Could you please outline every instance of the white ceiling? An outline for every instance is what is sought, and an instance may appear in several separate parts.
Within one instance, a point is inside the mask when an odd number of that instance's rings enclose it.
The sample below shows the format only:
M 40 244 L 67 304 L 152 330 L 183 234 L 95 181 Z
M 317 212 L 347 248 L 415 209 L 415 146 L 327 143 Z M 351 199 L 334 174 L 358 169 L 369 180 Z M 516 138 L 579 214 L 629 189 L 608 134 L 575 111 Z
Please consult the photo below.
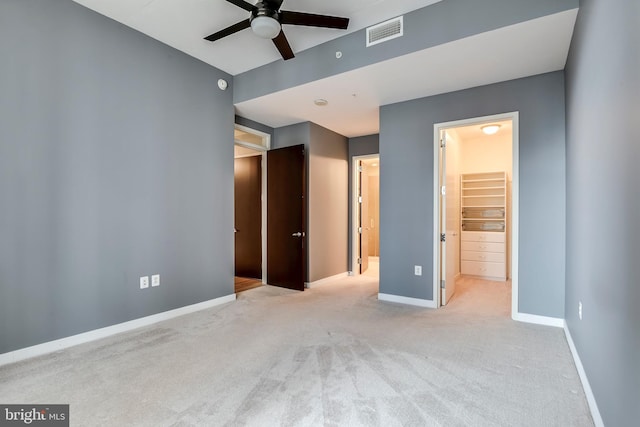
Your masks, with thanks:
M 207 36 L 249 17 L 248 12 L 224 0 L 73 0 L 83 5 L 220 69 L 234 75 L 280 59 L 280 55 L 271 41 L 258 38 L 248 29 L 212 43 L 202 39 Z M 284 0 L 281 9 L 302 12 L 339 16 L 351 18 L 347 31 L 285 25 L 284 30 L 295 53 L 385 20 L 441 1 L 435 0 Z M 247 0 L 255 5 L 257 0 Z
M 235 106 L 237 114 L 273 127 L 278 127 L 306 121 L 311 121 L 348 137 L 372 134 L 379 132 L 379 106 L 388 104 L 563 69 L 565 64 L 577 13 L 575 9 L 473 36 L 240 103 Z M 73 0 L 233 75 L 281 59 L 271 41 L 257 38 L 247 29 L 214 43 L 203 40 L 205 36 L 247 18 L 247 12 L 223 0 Z M 288 26 L 284 29 L 295 53 L 351 32 L 442 0 L 285 0 L 281 9 L 349 17 L 351 21 L 348 31 Z M 328 99 L 329 105 L 319 108 L 312 103 L 315 98 Z

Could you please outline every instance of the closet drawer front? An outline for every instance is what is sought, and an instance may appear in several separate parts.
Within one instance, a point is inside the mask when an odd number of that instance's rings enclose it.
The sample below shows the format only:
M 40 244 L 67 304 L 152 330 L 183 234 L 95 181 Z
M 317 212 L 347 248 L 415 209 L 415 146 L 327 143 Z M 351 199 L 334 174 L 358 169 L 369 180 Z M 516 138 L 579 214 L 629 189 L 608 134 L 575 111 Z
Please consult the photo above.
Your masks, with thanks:
M 504 279 L 506 275 L 506 268 L 505 263 L 484 262 L 470 261 L 461 261 L 461 273 L 467 275 L 481 276 L 499 278 Z
M 505 253 L 505 243 L 494 243 L 476 242 L 462 241 L 461 247 L 462 251 L 490 252 Z
M 462 231 L 461 236 L 461 240 L 464 241 L 488 242 L 505 243 L 505 232 L 478 232 Z
M 471 261 L 492 262 L 505 263 L 505 257 L 504 253 L 488 252 L 465 251 L 461 251 L 461 261 Z

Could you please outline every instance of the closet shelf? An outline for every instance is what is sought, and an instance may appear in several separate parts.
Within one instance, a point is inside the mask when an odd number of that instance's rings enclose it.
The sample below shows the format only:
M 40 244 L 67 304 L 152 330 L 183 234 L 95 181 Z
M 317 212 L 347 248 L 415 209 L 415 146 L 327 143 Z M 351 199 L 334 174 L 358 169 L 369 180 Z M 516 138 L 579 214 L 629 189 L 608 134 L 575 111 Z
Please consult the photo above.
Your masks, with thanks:
M 465 183 L 484 182 L 501 182 L 505 181 L 501 178 L 490 178 L 488 179 L 473 179 L 463 180 L 460 182 Z
M 460 178 L 461 248 L 461 274 L 501 280 L 506 280 L 506 234 L 508 213 L 507 208 L 507 187 L 506 172 L 476 173 L 463 174 Z

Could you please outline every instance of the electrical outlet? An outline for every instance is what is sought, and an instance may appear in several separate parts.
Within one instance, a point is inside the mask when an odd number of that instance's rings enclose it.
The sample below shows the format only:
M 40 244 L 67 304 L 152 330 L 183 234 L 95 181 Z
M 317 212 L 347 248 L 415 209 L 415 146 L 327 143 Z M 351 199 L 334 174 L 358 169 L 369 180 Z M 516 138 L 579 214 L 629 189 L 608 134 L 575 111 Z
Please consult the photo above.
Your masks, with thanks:
M 422 274 L 422 267 L 417 265 L 415 266 L 414 267 L 414 274 L 417 276 L 421 276 Z
M 140 277 L 140 289 L 145 289 L 149 287 L 149 276 L 144 276 Z
M 583 314 L 582 302 L 580 301 L 579 300 L 578 309 L 578 315 L 580 320 L 582 320 Z
M 156 287 L 160 286 L 160 275 L 158 274 L 154 274 L 156 275 L 152 275 L 151 280 L 151 285 L 152 287 Z

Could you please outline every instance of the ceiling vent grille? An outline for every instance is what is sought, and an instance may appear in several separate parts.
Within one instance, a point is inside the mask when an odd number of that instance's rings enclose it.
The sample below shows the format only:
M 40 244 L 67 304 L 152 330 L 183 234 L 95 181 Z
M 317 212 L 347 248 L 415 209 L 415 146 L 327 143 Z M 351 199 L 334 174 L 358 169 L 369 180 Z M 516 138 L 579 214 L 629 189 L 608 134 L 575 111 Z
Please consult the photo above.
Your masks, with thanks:
M 377 44 L 399 37 L 403 36 L 403 16 L 401 16 L 384 22 L 377 24 L 366 29 L 366 46 L 368 47 Z

